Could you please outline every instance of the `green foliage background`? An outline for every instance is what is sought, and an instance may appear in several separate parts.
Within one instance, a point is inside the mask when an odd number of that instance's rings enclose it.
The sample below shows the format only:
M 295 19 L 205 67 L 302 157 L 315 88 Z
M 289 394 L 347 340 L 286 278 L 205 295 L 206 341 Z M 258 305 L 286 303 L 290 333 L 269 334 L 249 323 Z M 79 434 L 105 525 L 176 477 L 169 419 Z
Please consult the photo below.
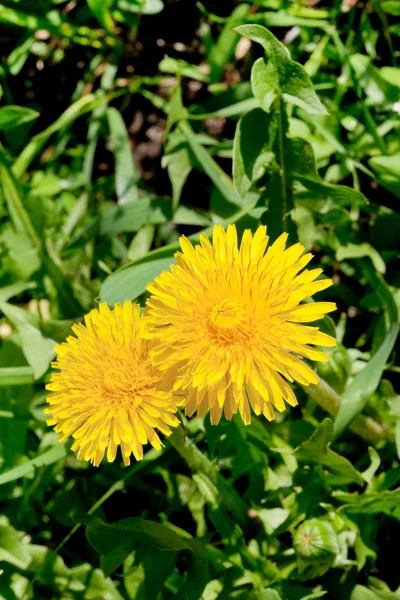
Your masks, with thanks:
M 400 404 L 396 342 L 398 332 L 400 217 L 400 71 L 399 66 L 400 0 L 314 2 L 271 0 L 249 2 L 173 0 L 7 0 L 0 3 L 1 81 L 0 138 L 0 598 L 110 600 L 228 600 L 303 600 L 322 597 L 344 600 L 392 600 L 400 598 L 399 541 L 400 533 Z M 171 264 L 180 233 L 196 238 L 215 223 L 235 223 L 240 231 L 264 223 L 273 240 L 284 230 L 316 255 L 313 263 L 334 279 L 334 286 L 318 297 L 336 301 L 339 311 L 319 325 L 339 340 L 327 363 L 317 367 L 322 384 L 295 390 L 301 405 L 278 416 L 273 425 L 256 416 L 247 428 L 236 418 L 212 428 L 208 418 L 185 420 L 161 453 L 149 449 L 144 460 L 124 470 L 119 461 L 96 468 L 80 462 L 45 424 L 45 389 L 56 342 L 64 341 L 73 323 L 101 300 L 111 304 L 129 298 L 144 303 L 146 283 Z

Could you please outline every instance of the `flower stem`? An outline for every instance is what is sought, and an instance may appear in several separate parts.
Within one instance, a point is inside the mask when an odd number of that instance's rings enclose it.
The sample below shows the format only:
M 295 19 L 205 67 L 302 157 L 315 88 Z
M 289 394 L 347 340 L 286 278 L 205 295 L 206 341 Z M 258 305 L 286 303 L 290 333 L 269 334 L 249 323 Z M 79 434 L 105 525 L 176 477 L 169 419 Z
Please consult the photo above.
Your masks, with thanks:
M 352 422 L 349 426 L 350 430 L 369 443 L 375 444 L 387 439 L 391 439 L 394 435 L 382 424 L 370 417 L 359 414 Z M 318 384 L 311 384 L 303 389 L 316 403 L 333 417 L 337 416 L 342 401 L 340 395 L 321 378 Z

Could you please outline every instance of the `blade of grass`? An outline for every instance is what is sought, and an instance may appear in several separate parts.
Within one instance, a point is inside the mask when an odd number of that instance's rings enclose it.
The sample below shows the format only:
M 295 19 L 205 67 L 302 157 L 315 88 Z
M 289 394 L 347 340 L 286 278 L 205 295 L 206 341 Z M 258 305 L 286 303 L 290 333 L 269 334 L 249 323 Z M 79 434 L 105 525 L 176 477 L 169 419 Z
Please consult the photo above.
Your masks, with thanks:
M 28 366 L 23 366 L 19 367 L 4 367 L 0 368 L 0 387 L 4 387 L 17 385 L 19 386 L 32 384 L 34 381 L 34 375 L 32 367 Z
M 193 130 L 187 121 L 181 121 L 178 126 L 185 137 L 194 154 L 205 172 L 210 178 L 219 191 L 229 202 L 237 206 L 242 206 L 241 202 L 235 190 L 231 179 L 219 166 L 201 144 L 199 144 Z

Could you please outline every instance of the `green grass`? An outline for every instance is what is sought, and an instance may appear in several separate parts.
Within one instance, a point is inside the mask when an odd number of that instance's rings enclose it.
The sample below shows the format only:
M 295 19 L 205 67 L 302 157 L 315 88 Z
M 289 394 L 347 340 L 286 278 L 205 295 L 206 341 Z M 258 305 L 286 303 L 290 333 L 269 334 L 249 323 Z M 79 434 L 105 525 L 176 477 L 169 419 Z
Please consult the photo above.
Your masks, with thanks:
M 1 41 L 0 172 L 0 565 L 0 599 L 164 600 L 303 600 L 325 596 L 333 600 L 400 600 L 400 575 L 396 564 L 400 526 L 400 412 L 398 346 L 400 215 L 400 75 L 398 46 L 400 1 L 306 3 L 264 0 L 254 2 L 170 0 L 5 1 L 0 4 Z M 185 420 L 161 452 L 148 450 L 143 461 L 125 469 L 118 461 L 95 468 L 79 460 L 45 423 L 44 408 L 54 346 L 69 336 L 72 324 L 102 300 L 111 304 L 128 298 L 144 304 L 146 284 L 172 263 L 181 233 L 195 240 L 217 223 L 235 223 L 239 231 L 265 224 L 272 239 L 287 230 L 291 242 L 300 241 L 336 284 L 317 297 L 337 302 L 338 311 L 319 325 L 339 340 L 328 362 L 317 367 L 322 384 L 295 390 L 300 406 L 278 415 L 274 424 L 256 416 L 246 428 L 238 418 L 211 427 L 209 418 Z

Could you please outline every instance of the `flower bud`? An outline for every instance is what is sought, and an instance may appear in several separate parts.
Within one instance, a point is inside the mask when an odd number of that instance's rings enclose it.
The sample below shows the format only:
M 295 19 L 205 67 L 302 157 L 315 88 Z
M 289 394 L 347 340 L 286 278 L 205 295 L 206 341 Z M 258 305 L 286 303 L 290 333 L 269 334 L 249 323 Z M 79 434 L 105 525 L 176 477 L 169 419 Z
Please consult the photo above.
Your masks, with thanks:
M 324 558 L 332 559 L 339 551 L 339 547 L 337 535 L 330 523 L 317 519 L 310 519 L 302 524 L 296 531 L 294 537 L 294 546 L 297 555 L 303 559 Z

